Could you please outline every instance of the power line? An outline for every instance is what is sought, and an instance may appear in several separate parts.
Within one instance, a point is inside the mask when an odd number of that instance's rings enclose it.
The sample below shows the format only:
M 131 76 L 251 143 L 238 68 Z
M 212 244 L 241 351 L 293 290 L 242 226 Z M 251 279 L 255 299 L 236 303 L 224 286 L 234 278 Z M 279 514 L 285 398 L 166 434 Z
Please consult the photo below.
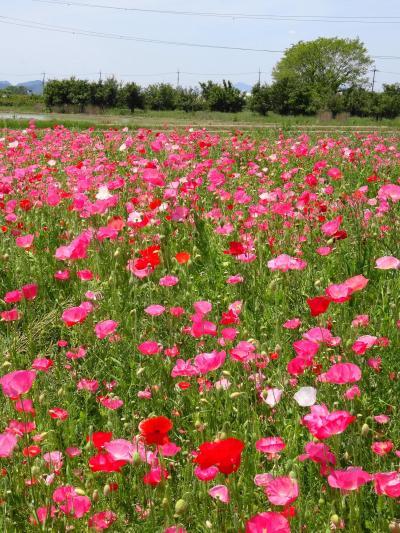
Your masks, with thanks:
M 340 16 L 318 15 L 295 15 L 240 13 L 234 13 L 190 11 L 162 9 L 156 9 L 129 7 L 114 6 L 107 4 L 94 4 L 85 2 L 56 0 L 33 0 L 33 1 L 50 5 L 55 5 L 73 7 L 82 7 L 112 10 L 126 12 L 136 12 L 154 14 L 188 16 L 209 17 L 219 18 L 238 19 L 271 20 L 306 22 L 343 22 L 371 24 L 399 24 L 400 22 L 400 16 Z
M 283 50 L 275 50 L 259 48 L 220 45 L 184 42 L 178 41 L 170 41 L 146 38 L 127 35 L 123 35 L 111 33 L 106 33 L 69 27 L 51 25 L 43 23 L 10 17 L 0 15 L 0 23 L 15 26 L 47 31 L 92 37 L 140 42 L 152 44 L 157 44 L 179 46 L 202 48 L 228 50 L 252 52 L 277 53 L 283 53 Z

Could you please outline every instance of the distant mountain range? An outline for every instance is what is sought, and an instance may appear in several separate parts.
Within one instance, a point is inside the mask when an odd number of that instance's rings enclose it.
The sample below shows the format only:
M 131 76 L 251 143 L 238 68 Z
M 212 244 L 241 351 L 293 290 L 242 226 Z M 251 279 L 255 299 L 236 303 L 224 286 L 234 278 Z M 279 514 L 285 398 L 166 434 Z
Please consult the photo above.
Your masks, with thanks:
M 252 85 L 247 84 L 243 82 L 238 82 L 234 84 L 234 88 L 235 87 L 241 91 L 247 93 L 251 92 L 252 88 Z
M 23 82 L 16 84 L 16 86 L 21 86 L 26 88 L 31 92 L 34 94 L 42 94 L 43 92 L 43 84 L 42 80 L 35 80 L 31 81 Z M 9 81 L 0 81 L 0 89 L 4 89 L 12 85 Z

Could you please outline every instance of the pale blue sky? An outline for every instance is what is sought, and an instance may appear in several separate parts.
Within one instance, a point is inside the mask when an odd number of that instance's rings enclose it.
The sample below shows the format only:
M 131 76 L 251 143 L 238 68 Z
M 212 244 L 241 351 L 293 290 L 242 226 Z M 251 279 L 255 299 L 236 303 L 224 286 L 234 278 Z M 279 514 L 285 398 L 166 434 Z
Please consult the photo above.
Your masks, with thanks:
M 267 73 L 262 74 L 262 81 L 271 81 L 270 72 L 281 54 L 203 49 L 113 40 L 49 32 L 28 28 L 0 24 L 0 79 L 17 82 L 40 78 L 40 72 L 46 72 L 48 78 L 75 75 L 93 80 L 100 69 L 105 73 L 114 73 L 117 78 L 124 80 L 132 79 L 144 85 L 161 81 L 176 82 L 176 70 L 217 75 L 193 76 L 181 73 L 181 85 L 195 85 L 198 80 L 227 78 L 252 84 L 256 81 L 258 68 Z M 360 37 L 372 55 L 400 55 L 400 24 L 375 24 L 271 21 L 255 20 L 239 20 L 125 12 L 72 6 L 55 6 L 28 0 L 0 0 L 0 15 L 61 26 L 157 39 L 260 48 L 283 49 L 300 40 L 308 40 L 321 36 Z M 379 16 L 400 16 L 400 0 L 288 0 L 271 1 L 253 0 L 197 0 L 81 0 L 87 3 L 139 8 L 224 12 L 239 12 L 284 15 Z M 400 60 L 377 60 L 376 65 L 382 72 L 377 74 L 377 86 L 386 82 L 400 82 Z M 225 76 L 229 73 L 241 73 L 236 75 Z

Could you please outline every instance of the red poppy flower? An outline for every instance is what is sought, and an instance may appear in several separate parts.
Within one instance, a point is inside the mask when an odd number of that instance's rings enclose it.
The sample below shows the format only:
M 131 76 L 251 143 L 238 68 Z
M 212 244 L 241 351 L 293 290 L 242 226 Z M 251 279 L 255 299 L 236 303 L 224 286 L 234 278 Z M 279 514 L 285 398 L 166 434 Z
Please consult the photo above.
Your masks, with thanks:
M 311 298 L 307 299 L 307 303 L 310 309 L 312 317 L 313 316 L 317 316 L 324 313 L 328 309 L 330 302 L 330 298 L 324 296 L 320 296 L 320 297 Z
M 139 430 L 146 444 L 153 444 L 162 445 L 169 442 L 168 433 L 172 428 L 173 426 L 172 422 L 168 418 L 163 416 L 149 418 L 143 421 L 139 425 Z
M 112 432 L 104 432 L 98 431 L 100 432 L 95 432 L 91 435 L 86 437 L 86 441 L 88 442 L 92 442 L 95 447 L 99 450 L 103 448 L 105 443 L 111 441 L 112 437 Z
M 107 453 L 100 453 L 91 457 L 89 460 L 89 466 L 92 472 L 120 472 L 122 466 L 128 463 L 123 460 L 115 460 Z
M 189 261 L 190 257 L 191 257 L 189 253 L 187 252 L 180 252 L 175 255 L 175 257 L 176 259 L 179 264 L 184 264 Z
M 240 242 L 232 241 L 229 244 L 230 247 L 229 250 L 224 250 L 223 254 L 232 255 L 238 255 L 242 254 L 246 251 L 244 247 Z
M 194 462 L 198 464 L 202 470 L 215 466 L 219 469 L 220 472 L 227 475 L 238 470 L 241 460 L 241 454 L 245 446 L 241 440 L 234 438 L 229 438 L 214 442 L 206 442 L 200 445 L 199 449 L 200 451 L 194 461 Z

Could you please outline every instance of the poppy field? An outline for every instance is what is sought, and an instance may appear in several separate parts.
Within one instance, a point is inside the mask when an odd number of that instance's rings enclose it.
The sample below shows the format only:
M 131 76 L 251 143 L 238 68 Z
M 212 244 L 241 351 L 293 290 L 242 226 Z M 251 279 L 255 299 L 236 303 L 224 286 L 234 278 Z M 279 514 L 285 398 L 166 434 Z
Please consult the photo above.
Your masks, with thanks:
M 90 531 L 172 533 L 322 533 L 339 530 L 354 533 L 400 531 L 400 245 L 400 135 L 341 133 L 214 133 L 204 129 L 161 132 L 148 130 L 75 131 L 61 126 L 40 130 L 33 122 L 24 130 L 3 130 L 0 136 L 0 521 L 2 531 Z

